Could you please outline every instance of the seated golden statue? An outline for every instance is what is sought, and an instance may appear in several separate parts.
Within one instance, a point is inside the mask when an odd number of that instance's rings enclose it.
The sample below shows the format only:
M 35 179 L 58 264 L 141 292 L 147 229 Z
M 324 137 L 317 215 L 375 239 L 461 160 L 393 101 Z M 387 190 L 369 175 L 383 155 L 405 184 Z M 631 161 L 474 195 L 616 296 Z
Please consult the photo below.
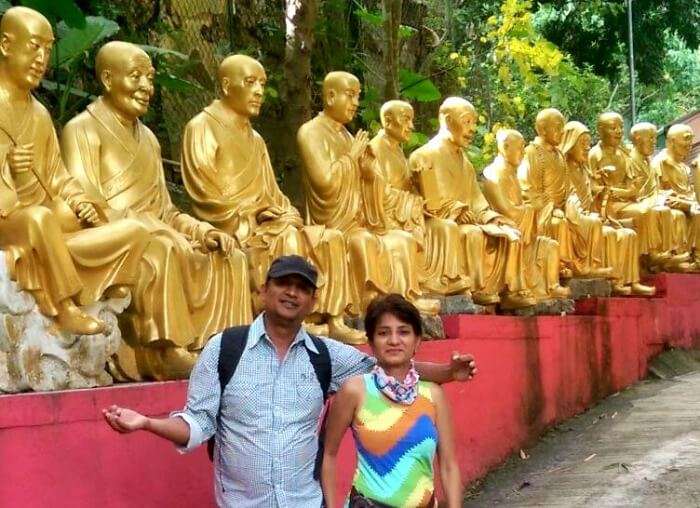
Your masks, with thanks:
M 638 236 L 634 230 L 624 227 L 616 220 L 607 216 L 604 205 L 600 211 L 594 211 L 596 198 L 588 164 L 591 141 L 591 136 L 588 128 L 580 122 L 573 121 L 566 124 L 560 148 L 566 160 L 572 189 L 567 205 L 567 216 L 572 217 L 580 216 L 599 217 L 604 223 L 602 230 L 604 242 L 604 263 L 613 268 L 613 294 L 624 296 L 628 295 L 653 296 L 656 288 L 640 284 L 640 253 Z
M 186 377 L 208 337 L 228 326 L 249 322 L 251 318 L 251 299 L 245 254 L 235 248 L 235 239 L 209 224 L 182 213 L 173 205 L 166 186 L 158 142 L 153 132 L 138 120 L 145 114 L 154 91 L 153 80 L 155 71 L 147 54 L 136 45 L 115 41 L 102 46 L 96 57 L 96 72 L 104 90 L 103 94 L 64 127 L 61 138 L 64 159 L 70 172 L 79 179 L 90 196 L 99 201 L 110 217 L 131 217 L 148 229 L 151 241 L 140 264 L 139 278 L 133 294 L 133 304 L 127 311 L 123 331 L 129 346 L 121 351 L 113 367 L 121 377 L 129 379 L 170 379 Z
M 313 259 L 321 275 L 315 312 L 328 323 L 328 335 L 350 343 L 365 342 L 365 334 L 344 325 L 343 314 L 351 302 L 345 242 L 340 232 L 321 225 L 304 227 L 300 214 L 281 191 L 276 181 L 265 142 L 251 126 L 251 119 L 259 115 L 266 79 L 265 70 L 258 61 L 243 55 L 234 55 L 225 58 L 218 69 L 222 98 L 213 102 L 187 124 L 182 141 L 182 177 L 197 217 L 236 237 L 248 256 L 255 286 L 259 287 L 264 283 L 267 270 L 272 260 L 281 255 L 296 254 Z
M 411 169 L 416 172 L 427 215 L 441 219 L 450 226 L 448 240 L 443 246 L 442 255 L 459 257 L 472 281 L 474 302 L 486 304 L 500 302 L 502 308 L 517 308 L 531 306 L 536 303 L 524 280 L 522 244 L 519 231 L 513 221 L 491 209 L 479 187 L 474 169 L 464 152 L 471 142 L 476 128 L 477 114 L 472 104 L 466 100 L 458 97 L 450 97 L 443 102 L 439 111 L 440 130 L 427 144 L 413 152 L 410 157 Z
M 424 218 L 424 202 L 417 189 L 402 147 L 403 143 L 407 142 L 413 130 L 414 110 L 408 102 L 393 100 L 385 103 L 380 110 L 380 119 L 383 127 L 370 142 L 370 147 L 377 161 L 377 175 L 370 181 L 364 180 L 365 191 L 364 195 L 368 219 L 376 228 L 393 229 L 401 229 L 412 233 L 423 249 L 426 266 L 426 271 L 423 289 L 433 293 L 447 295 L 459 293 L 468 293 L 471 282 L 467 274 L 464 264 L 459 262 L 459 257 L 443 250 L 450 226 L 441 219 L 434 217 Z
M 51 25 L 39 12 L 23 7 L 13 7 L 6 11 L 0 22 L 1 43 L 0 62 L 0 148 L 4 162 L 0 182 L 0 249 L 5 251 L 10 275 L 21 288 L 31 293 L 42 313 L 54 318 L 59 328 L 73 334 L 90 335 L 104 332 L 104 323 L 82 312 L 77 306 L 93 303 L 102 297 L 123 297 L 128 295 L 128 287 L 136 283 L 139 261 L 148 241 L 146 229 L 133 220 L 106 221 L 101 211 L 66 170 L 62 162 L 55 130 L 49 113 L 30 93 L 38 86 L 46 71 L 54 41 Z
M 424 277 L 418 242 L 410 233 L 395 229 L 375 229 L 367 218 L 362 192 L 363 180 L 370 180 L 376 173 L 375 162 L 368 148 L 369 139 L 366 132 L 360 131 L 353 137 L 344 126 L 354 118 L 359 104 L 360 82 L 354 75 L 344 72 L 331 72 L 325 78 L 323 84 L 324 110 L 298 130 L 297 139 L 303 164 L 302 179 L 305 192 L 307 224 L 320 225 L 339 230 L 345 235 L 351 269 L 350 273 L 354 313 L 362 312 L 374 296 L 391 292 L 398 293 L 414 302 L 421 311 L 433 314 L 439 312 L 439 301 L 422 298 L 421 283 Z
M 538 299 L 555 298 L 565 298 L 571 295 L 570 289 L 562 287 L 559 280 L 560 259 L 559 254 L 559 246 L 556 240 L 538 234 L 538 212 L 530 205 L 524 203 L 517 176 L 517 170 L 521 163 L 524 155 L 525 141 L 521 133 L 511 129 L 502 129 L 497 134 L 498 155 L 492 163 L 483 170 L 483 192 L 492 208 L 515 223 L 520 232 L 523 251 L 524 274 L 526 285 Z
M 700 206 L 698 202 L 697 187 L 693 188 L 698 175 L 693 175 L 690 168 L 684 161 L 688 156 L 692 147 L 694 135 L 691 127 L 684 124 L 678 124 L 672 126 L 668 131 L 666 139 L 666 148 L 659 153 L 652 161 L 652 167 L 660 178 L 660 186 L 666 196 L 666 204 L 672 208 L 683 212 L 686 216 L 688 231 L 688 235 L 685 241 L 685 245 L 693 254 L 691 269 L 695 271 L 700 270 Z
M 539 234 L 555 239 L 559 244 L 562 267 L 562 276 L 589 277 L 607 277 L 612 275 L 612 268 L 604 264 L 604 254 L 602 236 L 602 222 L 597 216 L 584 214 L 567 214 L 567 202 L 570 192 L 571 183 L 568 176 L 567 163 L 559 148 L 563 133 L 565 120 L 562 113 L 552 107 L 538 112 L 535 125 L 538 136 L 526 148 L 525 157 L 518 171 L 518 176 L 526 203 L 530 204 L 539 211 Z
M 622 143 L 624 125 L 622 116 L 613 112 L 602 113 L 598 118 L 597 129 L 601 141 L 590 151 L 589 165 L 594 184 L 601 189 L 601 199 L 605 199 L 609 216 L 629 224 L 637 232 L 641 253 L 647 255 L 651 265 L 663 266 L 671 261 L 675 262 L 679 259 L 671 260 L 671 238 L 673 234 L 673 219 L 671 209 L 652 200 L 639 198 L 639 191 L 637 187 L 644 179 L 644 175 L 637 172 L 637 168 L 630 159 L 630 154 Z

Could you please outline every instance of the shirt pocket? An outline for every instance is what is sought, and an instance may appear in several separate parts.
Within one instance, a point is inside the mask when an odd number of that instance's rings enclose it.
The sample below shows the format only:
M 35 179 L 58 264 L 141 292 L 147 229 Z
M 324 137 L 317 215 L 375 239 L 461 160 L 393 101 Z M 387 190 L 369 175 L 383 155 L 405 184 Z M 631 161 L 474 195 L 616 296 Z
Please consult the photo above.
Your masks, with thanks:
M 311 369 L 302 371 L 296 378 L 296 397 L 298 401 L 298 410 L 303 413 L 312 413 L 316 414 L 320 413 L 323 403 L 323 395 L 321 386 L 312 367 Z

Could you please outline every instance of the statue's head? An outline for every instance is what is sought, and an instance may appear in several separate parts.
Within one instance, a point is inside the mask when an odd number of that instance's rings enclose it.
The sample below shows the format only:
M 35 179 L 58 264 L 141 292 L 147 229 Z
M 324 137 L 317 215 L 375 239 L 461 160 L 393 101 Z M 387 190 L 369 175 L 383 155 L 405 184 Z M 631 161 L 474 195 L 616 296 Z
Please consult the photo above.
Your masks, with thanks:
M 341 71 L 335 71 L 327 74 L 324 79 L 322 89 L 323 93 L 324 113 L 339 123 L 346 124 L 352 121 L 356 113 L 359 106 L 359 99 L 361 91 L 361 87 L 359 79 L 352 74 Z
M 101 47 L 96 56 L 96 74 L 103 87 L 103 98 L 124 117 L 131 120 L 135 120 L 146 113 L 150 104 L 150 100 L 154 93 L 154 81 L 155 71 L 150 58 L 140 47 L 131 43 L 119 41 L 112 41 Z
M 441 105 L 439 111 L 439 119 L 441 131 L 448 132 L 453 143 L 463 148 L 468 147 L 473 139 L 477 124 L 477 113 L 473 105 L 468 101 L 460 97 L 448 97 Z
M 633 144 L 639 153 L 647 157 L 651 156 L 654 153 L 657 141 L 657 129 L 654 124 L 646 122 L 635 124 L 630 131 L 630 137 Z
M 519 131 L 512 129 L 502 129 L 498 131 L 496 136 L 498 151 L 505 161 L 512 166 L 519 166 L 523 159 L 525 148 L 525 139 Z
M 670 127 L 667 134 L 666 141 L 666 146 L 676 160 L 683 161 L 687 158 L 692 148 L 694 138 L 694 134 L 692 128 L 685 124 L 677 124 Z
M 392 100 L 383 104 L 380 110 L 380 118 L 382 126 L 388 136 L 400 143 L 407 142 L 412 134 L 414 127 L 413 121 L 414 119 L 414 111 L 411 105 L 407 102 L 399 100 Z
M 7 10 L 0 21 L 0 65 L 4 71 L 5 76 L 16 86 L 20 89 L 32 90 L 38 86 L 46 71 L 54 41 L 53 31 L 49 22 L 42 14 L 29 8 L 17 6 Z
M 606 145 L 616 147 L 620 145 L 623 138 L 624 122 L 622 117 L 620 114 L 613 112 L 606 112 L 599 115 L 597 122 L 597 130 L 601 140 Z
M 583 123 L 576 121 L 570 121 L 565 126 L 563 130 L 563 138 L 560 147 L 566 158 L 579 164 L 583 164 L 587 163 L 592 139 L 589 129 Z
M 229 56 L 223 60 L 218 69 L 218 77 L 222 95 L 222 99 L 232 110 L 241 115 L 248 118 L 258 116 L 262 105 L 264 90 L 267 80 L 266 72 L 260 62 L 248 56 L 239 54 Z
M 548 108 L 539 112 L 536 118 L 535 127 L 538 136 L 548 144 L 554 146 L 556 146 L 560 144 L 563 135 L 565 120 L 563 114 L 558 110 L 554 108 Z

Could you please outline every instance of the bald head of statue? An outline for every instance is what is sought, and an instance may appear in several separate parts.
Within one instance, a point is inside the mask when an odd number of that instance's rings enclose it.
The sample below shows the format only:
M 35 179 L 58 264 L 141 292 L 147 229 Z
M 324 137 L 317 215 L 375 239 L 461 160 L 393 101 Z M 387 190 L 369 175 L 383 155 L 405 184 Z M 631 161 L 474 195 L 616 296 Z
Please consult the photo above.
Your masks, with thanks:
M 267 81 L 267 77 L 264 69 L 260 62 L 248 56 L 237 54 L 228 56 L 223 60 L 218 69 L 218 79 L 222 95 L 221 99 L 223 103 L 236 113 L 247 118 L 258 116 L 262 105 L 265 86 Z
M 112 41 L 101 47 L 97 54 L 95 64 L 97 77 L 103 86 L 103 99 L 119 116 L 128 121 L 134 121 L 147 112 L 154 89 L 155 70 L 148 54 L 139 47 L 131 43 L 119 41 Z
M 496 137 L 498 151 L 501 156 L 511 167 L 518 167 L 522 161 L 524 156 L 525 144 L 525 140 L 522 134 L 518 131 L 514 129 L 502 129 L 497 132 Z
M 693 145 L 694 137 L 694 133 L 691 127 L 685 124 L 675 124 L 668 130 L 666 138 L 666 147 L 676 161 L 683 162 L 689 155 Z
M 347 124 L 353 120 L 359 106 L 359 99 L 361 91 L 361 85 L 359 79 L 352 74 L 342 71 L 335 71 L 327 74 L 323 82 L 322 93 L 323 91 L 324 113 L 332 119 L 342 124 Z
M 597 122 L 597 131 L 603 145 L 613 147 L 619 147 L 623 138 L 624 122 L 622 116 L 615 112 L 606 112 L 599 115 Z
M 634 146 L 640 154 L 646 157 L 649 157 L 654 154 L 657 141 L 657 129 L 654 124 L 646 122 L 642 122 L 633 126 L 630 132 L 630 138 Z
M 562 113 L 558 110 L 554 108 L 547 108 L 539 112 L 536 118 L 535 127 L 538 136 L 548 145 L 556 147 L 561 143 L 564 133 L 565 119 Z
M 29 91 L 38 87 L 46 71 L 54 41 L 53 31 L 49 22 L 41 13 L 25 7 L 12 7 L 5 12 L 0 21 L 0 73 L 6 86 L 11 86 L 22 91 Z
M 385 133 L 393 140 L 399 143 L 403 143 L 408 141 L 414 129 L 414 111 L 411 105 L 407 102 L 399 100 L 392 100 L 383 104 L 380 110 L 380 120 Z
M 469 146 L 474 136 L 478 119 L 476 110 L 472 104 L 467 100 L 460 97 L 449 97 L 440 105 L 439 114 L 440 131 L 442 135 L 446 135 L 454 144 L 464 149 Z

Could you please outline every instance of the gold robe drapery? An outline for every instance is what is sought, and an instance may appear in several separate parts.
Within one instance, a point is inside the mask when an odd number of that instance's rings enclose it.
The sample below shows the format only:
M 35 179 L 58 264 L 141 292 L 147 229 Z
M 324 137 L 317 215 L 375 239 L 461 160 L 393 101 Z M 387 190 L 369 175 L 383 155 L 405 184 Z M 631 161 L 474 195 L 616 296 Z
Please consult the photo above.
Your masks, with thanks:
M 65 126 L 61 139 L 64 158 L 69 169 L 81 182 L 88 194 L 101 201 L 112 215 L 133 217 L 146 227 L 151 235 L 151 242 L 143 258 L 132 305 L 126 314 L 127 340 L 137 353 L 145 353 L 147 357 L 137 368 L 143 376 L 157 378 L 180 377 L 188 373 L 168 365 L 168 360 L 151 358 L 154 349 L 177 347 L 193 351 L 199 351 L 211 335 L 229 326 L 251 322 L 251 301 L 246 259 L 242 252 L 236 251 L 230 256 L 224 256 L 218 252 L 205 253 L 200 250 L 206 234 L 214 227 L 182 213 L 173 205 L 166 186 L 160 153 L 160 146 L 154 134 L 143 123 L 137 122 L 134 132 L 121 123 L 101 98 Z M 192 242 L 199 244 L 200 249 L 193 248 Z
M 240 124 L 234 122 L 220 101 L 216 100 L 186 124 L 182 145 L 182 176 L 187 191 L 192 201 L 195 215 L 236 237 L 249 256 L 252 278 L 256 287 L 260 287 L 264 282 L 270 264 L 277 256 L 295 254 L 310 258 L 319 269 L 319 275 L 316 311 L 336 316 L 342 315 L 351 300 L 345 243 L 341 232 L 321 225 L 303 227 L 301 217 L 277 185 L 265 141 L 248 123 Z M 261 222 L 257 219 L 261 213 L 274 208 L 280 214 L 275 218 Z
M 68 174 L 61 159 L 57 137 L 48 110 L 31 96 L 26 111 L 18 118 L 8 118 L 9 109 L 0 109 L 0 126 L 4 132 L 0 137 L 0 156 L 3 161 L 0 177 L 0 208 L 6 216 L 0 218 L 0 248 L 6 251 L 6 259 L 10 275 L 22 289 L 32 292 L 41 311 L 48 316 L 57 316 L 57 303 L 71 296 L 79 304 L 86 305 L 97 301 L 108 287 L 119 285 L 133 285 L 137 279 L 139 261 L 148 241 L 147 232 L 138 222 L 130 220 L 118 220 L 99 227 L 90 227 L 74 232 L 63 232 L 69 222 L 76 223 L 77 219 L 73 211 L 79 203 L 90 201 L 77 181 Z M 34 143 L 34 168 L 42 182 L 30 171 L 21 174 L 21 183 L 17 185 L 10 172 L 7 157 L 13 141 L 19 144 Z M 55 205 L 62 201 L 66 215 L 59 214 Z

